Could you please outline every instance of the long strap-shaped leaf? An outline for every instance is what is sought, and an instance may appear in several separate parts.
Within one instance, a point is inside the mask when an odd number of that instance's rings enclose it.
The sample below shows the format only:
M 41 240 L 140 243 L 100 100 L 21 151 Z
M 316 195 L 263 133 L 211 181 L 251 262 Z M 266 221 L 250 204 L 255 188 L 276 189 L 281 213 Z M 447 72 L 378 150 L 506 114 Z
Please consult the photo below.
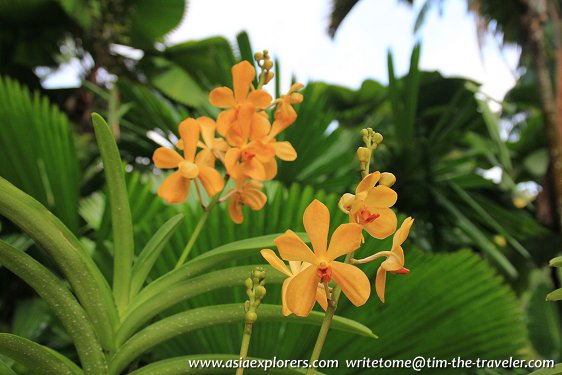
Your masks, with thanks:
M 176 357 L 165 360 L 159 361 L 131 372 L 129 375 L 154 375 L 159 374 L 174 375 L 209 374 L 211 370 L 213 374 L 226 374 L 231 375 L 236 367 L 231 366 L 241 359 L 238 355 L 226 354 L 209 354 L 205 355 L 197 355 Z M 246 368 L 244 374 L 258 374 L 262 375 L 266 373 L 276 375 L 301 375 L 305 373 L 305 370 L 300 369 L 277 367 L 275 368 L 269 367 L 266 372 L 263 366 L 255 368 Z M 248 356 L 247 360 L 266 361 L 266 360 Z M 315 375 L 324 375 L 316 370 Z M 226 367 L 221 369 L 221 365 Z M 206 364 L 205 368 L 203 364 Z
M 113 350 L 113 332 L 118 320 L 117 314 L 109 286 L 100 271 L 80 243 L 67 227 L 66 227 L 40 203 L 11 184 L 6 180 L 0 177 L 0 213 L 15 224 L 25 232 L 53 258 L 64 274 L 83 307 L 86 311 L 94 326 L 104 349 Z
M 131 272 L 134 249 L 133 230 L 131 214 L 120 156 L 115 140 L 108 125 L 100 115 L 93 113 L 92 118 L 97 142 L 103 162 L 110 203 L 114 245 L 113 291 L 119 311 L 123 311 L 128 303 L 131 279 Z
M 245 321 L 244 304 L 225 304 L 203 307 L 176 314 L 155 323 L 144 329 L 130 339 L 117 351 L 110 364 L 110 375 L 117 375 L 130 363 L 141 354 L 160 343 L 191 331 L 220 324 L 239 322 Z M 260 305 L 258 312 L 258 321 L 291 321 L 303 324 L 321 325 L 324 318 L 324 313 L 312 311 L 305 319 L 294 316 L 283 316 L 281 305 Z M 338 330 L 368 337 L 377 338 L 369 328 L 355 321 L 341 317 L 335 315 L 331 328 Z
M 35 373 L 43 375 L 80 375 L 84 373 L 76 366 L 72 364 L 68 359 L 64 360 L 62 355 L 46 347 L 24 338 L 12 334 L 4 333 L 0 333 L 0 354 L 4 355 L 24 365 Z M 102 372 L 94 372 L 97 374 Z
M 177 228 L 183 218 L 183 214 L 178 214 L 170 219 L 153 235 L 144 248 L 135 262 L 132 272 L 131 288 L 130 292 L 132 298 L 136 295 L 143 285 L 153 266 L 167 242 Z
M 116 334 L 116 346 L 121 346 L 130 336 L 133 332 L 145 323 L 158 314 L 177 304 L 201 294 L 206 293 L 223 288 L 230 288 L 244 284 L 244 279 L 243 275 L 249 275 L 256 265 L 234 267 L 207 273 L 203 275 L 183 281 L 174 285 L 162 293 L 155 296 L 146 302 L 136 306 L 130 311 L 129 315 L 125 316 L 122 324 Z M 266 271 L 268 284 L 281 283 L 288 277 L 267 264 L 267 266 L 263 266 Z
M 435 189 L 431 189 L 432 192 L 441 205 L 457 218 L 459 227 L 483 249 L 510 277 L 514 278 L 518 275 L 518 271 L 506 257 L 498 250 L 494 244 L 490 242 L 474 224 L 462 213 L 443 195 Z
M 62 281 L 55 276 L 46 268 L 30 256 L 0 240 L 0 260 L 1 264 L 17 275 L 35 290 L 54 312 L 60 320 L 75 344 L 82 365 L 87 374 L 102 374 L 107 372 L 107 366 L 103 352 L 91 322 L 82 308 Z
M 134 307 L 144 303 L 149 299 L 164 292 L 173 285 L 183 280 L 200 275 L 205 272 L 222 263 L 256 254 L 259 249 L 275 247 L 273 240 L 281 234 L 273 234 L 264 236 L 256 237 L 230 243 L 211 250 L 200 255 L 185 264 L 181 267 L 166 274 L 148 285 L 137 297 L 134 302 Z M 307 235 L 302 233 L 296 233 L 305 241 L 309 241 Z

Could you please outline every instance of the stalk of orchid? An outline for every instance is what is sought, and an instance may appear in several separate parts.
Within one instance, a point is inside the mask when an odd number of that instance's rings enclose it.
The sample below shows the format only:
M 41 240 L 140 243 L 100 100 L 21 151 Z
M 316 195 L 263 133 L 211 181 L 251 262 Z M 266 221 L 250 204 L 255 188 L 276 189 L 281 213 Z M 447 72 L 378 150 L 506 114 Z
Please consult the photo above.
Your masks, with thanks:
M 325 311 L 324 319 L 309 361 L 308 375 L 314 374 L 316 370 L 314 366 L 319 358 L 326 339 L 342 292 L 356 306 L 362 306 L 369 298 L 371 289 L 369 278 L 355 265 L 367 263 L 382 257 L 387 257 L 380 266 L 376 275 L 375 286 L 376 292 L 383 304 L 387 271 L 397 274 L 406 274 L 410 271 L 404 267 L 405 259 L 402 245 L 408 235 L 413 222 L 411 217 L 407 218 L 397 231 L 397 216 L 391 208 L 397 201 L 397 194 L 391 188 L 397 179 L 390 173 L 370 172 L 370 163 L 373 153 L 383 140 L 382 135 L 370 129 L 362 129 L 361 134 L 365 147 L 359 147 L 357 152 L 362 178 L 356 189 L 355 194 L 346 193 L 340 199 L 339 208 L 349 216 L 349 223 L 340 225 L 334 232 L 328 245 L 330 214 L 328 208 L 318 200 L 314 200 L 306 209 L 303 218 L 304 227 L 310 239 L 312 250 L 292 231 L 288 230 L 274 241 L 278 249 L 281 259 L 270 249 L 262 249 L 261 254 L 271 266 L 288 276 L 282 287 L 283 315 L 293 314 L 303 317 L 308 316 L 317 301 Z M 363 259 L 354 260 L 354 252 L 365 242 L 363 230 L 376 239 L 383 239 L 395 233 L 391 250 L 379 252 Z M 345 259 L 342 263 L 335 259 L 345 255 Z M 290 262 L 288 268 L 283 260 Z

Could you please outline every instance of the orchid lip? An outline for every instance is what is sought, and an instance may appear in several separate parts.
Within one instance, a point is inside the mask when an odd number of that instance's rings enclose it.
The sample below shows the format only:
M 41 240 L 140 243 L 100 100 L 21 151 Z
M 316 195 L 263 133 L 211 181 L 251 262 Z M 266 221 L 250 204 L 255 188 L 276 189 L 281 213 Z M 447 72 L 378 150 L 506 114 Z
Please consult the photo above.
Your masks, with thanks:
M 411 271 L 410 270 L 404 267 L 401 267 L 403 268 L 394 271 L 390 271 L 394 274 L 407 274 Z

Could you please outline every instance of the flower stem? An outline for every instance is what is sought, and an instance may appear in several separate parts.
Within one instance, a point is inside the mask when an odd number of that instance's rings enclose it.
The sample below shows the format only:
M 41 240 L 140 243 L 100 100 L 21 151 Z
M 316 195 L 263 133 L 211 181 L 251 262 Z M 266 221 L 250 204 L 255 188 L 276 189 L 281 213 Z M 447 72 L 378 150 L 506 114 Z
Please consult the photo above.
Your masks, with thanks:
M 236 375 L 242 375 L 244 372 L 243 362 L 247 357 L 252 332 L 253 324 L 253 323 L 246 322 L 242 340 L 240 352 L 240 356 L 241 360 L 240 367 L 236 370 Z
M 209 216 L 212 209 L 218 202 L 220 194 L 217 194 L 211 201 L 205 210 L 203 215 L 200 219 L 192 234 L 177 263 L 173 269 L 176 269 L 182 266 L 187 258 L 192 249 L 204 226 Z
M 314 362 L 318 360 L 320 356 L 322 350 L 329 330 L 336 310 L 339 298 L 341 294 L 341 288 L 337 284 L 333 289 L 331 296 L 327 293 L 328 301 L 328 308 L 326 311 L 323 322 L 320 329 L 315 346 L 311 355 L 309 362 L 310 367 L 309 367 L 305 375 L 314 375 L 316 371 L 315 367 L 313 367 Z M 353 258 L 353 253 L 349 253 L 346 257 L 344 262 L 349 264 Z

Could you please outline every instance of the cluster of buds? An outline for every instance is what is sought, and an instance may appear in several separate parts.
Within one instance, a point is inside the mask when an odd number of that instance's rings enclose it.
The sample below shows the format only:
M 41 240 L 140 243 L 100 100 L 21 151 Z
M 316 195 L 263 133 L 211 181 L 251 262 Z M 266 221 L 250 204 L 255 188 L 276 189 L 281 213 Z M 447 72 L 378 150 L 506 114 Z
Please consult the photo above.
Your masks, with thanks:
M 188 118 L 179 125 L 180 140 L 175 146 L 183 151 L 183 158 L 174 150 L 162 147 L 156 150 L 153 157 L 156 167 L 176 170 L 166 178 L 157 193 L 169 203 L 179 203 L 187 198 L 192 182 L 204 208 L 207 209 L 212 204 L 229 200 L 228 211 L 235 224 L 243 222 L 242 206 L 246 206 L 253 210 L 261 210 L 265 204 L 268 197 L 262 192 L 263 186 L 262 182 L 273 179 L 277 173 L 277 158 L 287 161 L 295 160 L 298 154 L 288 141 L 276 141 L 277 136 L 296 121 L 297 115 L 292 105 L 302 102 L 302 94 L 295 92 L 304 86 L 297 84 L 293 85 L 287 94 L 275 100 L 261 87 L 273 78 L 272 68 L 273 64 L 267 51 L 255 54 L 261 70 L 258 87 L 253 87 L 252 83 L 256 75 L 254 67 L 247 60 L 232 66 L 233 88 L 220 87 L 211 91 L 209 97 L 211 104 L 224 110 L 218 115 L 216 121 L 208 117 Z M 228 178 L 235 180 L 234 187 L 219 198 Z M 202 190 L 206 191 L 208 197 L 214 200 L 208 205 L 203 204 Z M 221 163 L 226 171 L 226 175 L 222 176 L 215 166 L 217 161 Z M 273 113 L 273 123 L 270 122 L 270 108 Z
M 256 62 L 261 69 L 259 77 L 259 81 L 265 84 L 269 83 L 273 78 L 274 74 L 271 70 L 273 67 L 273 63 L 270 58 L 268 50 L 263 50 L 263 52 L 259 52 L 255 53 L 254 58 Z
M 265 281 L 266 273 L 263 267 L 259 266 L 251 271 L 251 276 L 245 280 L 246 292 L 249 299 L 245 301 L 244 307 L 245 311 L 245 319 L 247 324 L 253 324 L 257 319 L 257 315 L 256 311 L 266 294 Z

